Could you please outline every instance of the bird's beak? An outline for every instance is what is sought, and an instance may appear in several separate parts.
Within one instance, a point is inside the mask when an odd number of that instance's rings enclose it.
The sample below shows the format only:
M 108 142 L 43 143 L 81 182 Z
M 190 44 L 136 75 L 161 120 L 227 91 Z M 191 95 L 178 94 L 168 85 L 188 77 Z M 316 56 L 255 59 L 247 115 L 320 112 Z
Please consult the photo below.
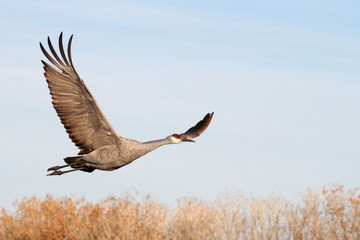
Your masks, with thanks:
M 188 139 L 183 139 L 183 142 L 196 142 L 194 140 Z

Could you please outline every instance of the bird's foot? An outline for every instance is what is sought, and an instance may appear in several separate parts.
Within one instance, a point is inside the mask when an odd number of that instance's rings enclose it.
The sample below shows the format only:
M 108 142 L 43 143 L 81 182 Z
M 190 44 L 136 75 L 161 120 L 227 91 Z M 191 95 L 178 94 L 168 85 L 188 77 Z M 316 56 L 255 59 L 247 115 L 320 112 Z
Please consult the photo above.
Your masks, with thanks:
M 47 174 L 47 176 L 60 175 L 64 173 L 63 171 L 59 171 L 55 170 L 54 172 Z M 50 171 L 49 169 L 48 171 Z
M 52 166 L 54 167 L 50 167 L 47 171 L 54 171 L 60 169 L 60 166 Z
M 47 174 L 47 176 L 60 175 L 71 172 L 81 170 L 83 170 L 83 168 L 75 168 L 77 169 L 73 169 L 65 171 L 55 170 L 51 173 Z M 61 167 L 62 166 L 58 167 L 61 168 Z

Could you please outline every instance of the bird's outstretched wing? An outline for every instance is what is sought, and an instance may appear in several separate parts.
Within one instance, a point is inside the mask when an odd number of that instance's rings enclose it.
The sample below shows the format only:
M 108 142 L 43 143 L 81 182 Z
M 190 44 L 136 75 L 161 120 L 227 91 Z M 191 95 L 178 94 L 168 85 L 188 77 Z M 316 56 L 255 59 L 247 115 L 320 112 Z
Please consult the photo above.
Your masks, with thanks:
M 180 134 L 180 138 L 185 141 L 188 140 L 192 139 L 197 137 L 206 130 L 212 119 L 214 112 L 210 113 L 212 114 L 208 113 L 205 116 L 205 117 L 194 126 L 192 127 L 184 133 L 182 134 Z
M 43 61 L 45 73 L 44 73 L 53 100 L 52 103 L 65 128 L 71 139 L 80 150 L 79 154 L 86 154 L 100 147 L 121 142 L 121 137 L 118 136 L 102 112 L 91 93 L 77 73 L 72 62 L 71 51 L 72 35 L 68 41 L 67 57 L 65 53 L 62 41 L 62 32 L 59 37 L 59 47 L 61 59 L 54 49 L 48 36 L 48 45 L 53 57 L 50 55 L 40 43 L 40 47 L 42 51 L 47 58 L 54 66 L 52 66 Z

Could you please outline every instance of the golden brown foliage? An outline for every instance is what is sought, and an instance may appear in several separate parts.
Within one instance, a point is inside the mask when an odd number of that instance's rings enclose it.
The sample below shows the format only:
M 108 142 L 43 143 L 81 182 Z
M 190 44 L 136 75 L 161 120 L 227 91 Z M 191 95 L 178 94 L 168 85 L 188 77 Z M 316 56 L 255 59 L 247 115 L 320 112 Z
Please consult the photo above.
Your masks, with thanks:
M 273 195 L 263 198 L 246 198 L 240 193 L 234 193 L 228 192 L 221 195 L 213 202 L 205 202 L 195 198 L 186 198 L 179 200 L 175 208 L 159 203 L 148 196 L 141 199 L 135 194 L 127 194 L 121 197 L 110 197 L 99 203 L 88 202 L 83 199 L 77 199 L 65 197 L 59 198 L 48 195 L 43 199 L 35 197 L 25 198 L 14 203 L 15 211 L 10 212 L 2 208 L 0 215 L 0 239 L 122 239 L 126 240 L 139 239 L 189 240 L 202 239 L 250 239 L 360 239 L 360 190 L 356 189 L 346 191 L 340 186 L 332 186 L 319 191 L 307 191 L 295 202 Z

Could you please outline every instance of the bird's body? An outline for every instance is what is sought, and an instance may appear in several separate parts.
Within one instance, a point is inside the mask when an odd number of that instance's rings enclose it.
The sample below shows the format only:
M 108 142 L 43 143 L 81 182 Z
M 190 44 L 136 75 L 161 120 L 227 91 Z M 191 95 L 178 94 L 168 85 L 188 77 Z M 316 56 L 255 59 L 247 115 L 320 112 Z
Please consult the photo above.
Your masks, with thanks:
M 73 65 L 71 55 L 71 47 L 72 37 L 69 39 L 67 57 L 64 50 L 62 40 L 62 34 L 60 34 L 59 41 L 59 48 L 62 58 L 60 58 L 54 49 L 48 37 L 48 44 L 53 57 L 48 53 L 40 43 L 41 50 L 48 59 L 56 68 L 43 61 L 46 79 L 49 87 L 53 105 L 65 128 L 71 139 L 80 150 L 78 156 L 63 158 L 67 164 L 62 166 L 55 166 L 48 169 L 53 172 L 47 175 L 60 175 L 64 173 L 80 170 L 86 172 L 93 172 L 95 169 L 109 171 L 115 170 L 130 163 L 136 159 L 146 154 L 163 145 L 185 142 L 193 142 L 192 138 L 199 136 L 208 126 L 214 113 L 209 113 L 198 123 L 183 134 L 173 134 L 163 139 L 156 140 L 145 142 L 140 142 L 122 137 L 117 134 L 105 117 L 91 93 L 86 86 L 77 73 Z M 66 167 L 71 167 L 71 170 L 64 171 L 58 170 Z
M 115 170 L 130 163 L 140 157 L 150 152 L 163 145 L 172 143 L 168 138 L 147 142 L 142 143 L 134 140 L 123 138 L 120 144 L 106 145 L 95 150 L 89 153 L 82 156 L 70 157 L 69 160 L 72 158 L 79 160 L 83 160 L 86 167 L 90 170 L 98 169 L 101 170 L 110 171 Z M 71 163 L 70 161 L 66 163 Z M 65 157 L 65 161 L 67 160 Z

